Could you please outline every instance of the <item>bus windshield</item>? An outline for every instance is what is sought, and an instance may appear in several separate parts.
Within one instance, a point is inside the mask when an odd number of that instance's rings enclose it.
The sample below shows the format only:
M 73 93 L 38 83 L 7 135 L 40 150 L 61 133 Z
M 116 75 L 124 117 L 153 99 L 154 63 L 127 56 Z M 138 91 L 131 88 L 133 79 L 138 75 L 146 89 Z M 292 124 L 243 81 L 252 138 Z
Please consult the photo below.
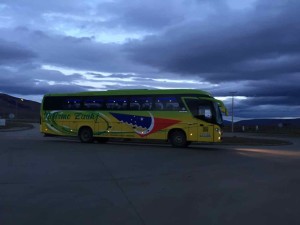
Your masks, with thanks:
M 207 122 L 214 123 L 220 125 L 224 124 L 223 123 L 222 115 L 217 102 L 213 102 L 208 100 L 205 100 L 193 98 L 186 98 L 185 100 L 188 107 L 190 111 L 194 117 L 205 121 Z
M 217 102 L 213 102 L 214 109 L 216 114 L 216 116 L 215 120 L 217 124 L 222 125 L 223 125 L 223 120 L 221 111 L 219 106 Z

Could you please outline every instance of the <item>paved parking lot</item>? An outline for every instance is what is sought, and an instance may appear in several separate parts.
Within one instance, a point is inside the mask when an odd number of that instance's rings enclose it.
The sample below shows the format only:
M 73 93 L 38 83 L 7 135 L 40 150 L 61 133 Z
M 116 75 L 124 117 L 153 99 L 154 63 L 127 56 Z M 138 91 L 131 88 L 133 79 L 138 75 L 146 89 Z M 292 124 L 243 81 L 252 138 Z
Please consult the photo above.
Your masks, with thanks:
M 37 128 L 31 130 L 0 133 L 0 225 L 29 224 L 57 225 L 64 224 L 105 224 L 127 225 L 202 224 L 298 224 L 300 220 L 300 175 L 300 140 L 293 139 L 294 145 L 270 146 L 193 145 L 186 149 L 175 149 L 166 144 L 111 143 L 105 144 L 83 144 L 75 139 L 57 138 L 43 138 Z

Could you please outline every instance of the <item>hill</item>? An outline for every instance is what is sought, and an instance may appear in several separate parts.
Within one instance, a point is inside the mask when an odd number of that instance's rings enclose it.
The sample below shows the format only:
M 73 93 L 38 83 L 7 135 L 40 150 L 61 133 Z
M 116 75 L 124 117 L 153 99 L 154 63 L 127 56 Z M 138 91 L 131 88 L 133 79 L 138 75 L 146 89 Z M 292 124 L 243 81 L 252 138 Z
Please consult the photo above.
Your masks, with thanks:
M 235 123 L 235 125 L 240 126 L 260 126 L 279 127 L 299 127 L 300 129 L 300 118 L 296 118 L 298 119 L 256 119 L 246 120 L 240 121 Z
M 27 119 L 37 121 L 39 120 L 39 117 L 40 103 L 33 101 L 19 98 L 11 96 L 6 94 L 0 93 L 0 117 L 8 119 L 8 118 L 21 119 Z
M 234 123 L 234 131 L 237 132 L 261 132 L 273 134 L 289 134 L 299 136 L 300 134 L 300 118 L 295 118 L 297 119 L 258 119 L 242 120 Z M 231 122 L 227 121 L 225 122 L 224 120 L 224 125 L 225 125 L 224 129 L 227 133 L 231 131 Z
M 253 119 L 241 120 L 237 122 L 234 123 L 235 126 L 264 126 L 275 127 L 273 126 L 282 127 L 296 127 L 300 128 L 300 118 L 295 118 L 297 119 Z M 227 126 L 231 126 L 231 121 L 224 120 L 224 125 Z

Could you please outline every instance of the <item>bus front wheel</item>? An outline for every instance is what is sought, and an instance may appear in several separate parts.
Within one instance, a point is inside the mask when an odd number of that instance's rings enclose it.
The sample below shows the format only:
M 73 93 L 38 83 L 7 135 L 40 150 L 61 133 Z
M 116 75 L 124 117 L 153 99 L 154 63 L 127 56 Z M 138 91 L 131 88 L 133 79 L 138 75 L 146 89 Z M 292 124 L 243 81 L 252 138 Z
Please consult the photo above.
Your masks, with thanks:
M 189 143 L 187 141 L 186 135 L 184 131 L 180 130 L 176 130 L 172 131 L 169 135 L 169 140 L 173 148 L 174 147 L 187 147 Z
M 92 143 L 94 139 L 93 136 L 93 132 L 91 128 L 87 127 L 82 127 L 79 131 L 79 138 L 82 143 Z

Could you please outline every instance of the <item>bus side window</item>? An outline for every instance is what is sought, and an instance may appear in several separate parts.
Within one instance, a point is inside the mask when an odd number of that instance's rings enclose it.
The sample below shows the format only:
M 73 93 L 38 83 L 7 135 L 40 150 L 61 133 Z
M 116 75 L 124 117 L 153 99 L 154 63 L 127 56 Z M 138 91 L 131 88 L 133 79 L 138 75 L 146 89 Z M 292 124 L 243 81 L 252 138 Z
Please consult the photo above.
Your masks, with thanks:
M 67 110 L 79 110 L 81 107 L 81 100 L 79 99 L 66 99 L 64 103 L 64 109 Z
M 159 102 L 156 102 L 155 105 L 155 109 L 158 110 L 163 110 L 164 108 L 163 104 Z
M 128 106 L 127 102 L 128 102 L 126 98 L 122 97 L 112 97 L 108 98 L 108 99 L 106 103 L 106 108 L 109 110 L 127 110 L 127 104 Z
M 176 111 L 179 111 L 180 109 L 180 105 L 175 96 L 161 96 L 157 98 L 155 104 L 156 110 Z
M 166 103 L 166 110 L 174 111 L 178 111 L 180 109 L 179 104 L 180 103 L 174 102 L 169 102 L 171 103 Z
M 140 104 L 138 103 L 130 103 L 130 110 L 140 110 Z
M 142 106 L 142 110 L 151 110 L 152 106 L 152 103 L 143 103 Z
M 131 97 L 129 101 L 130 101 L 129 107 L 130 105 L 130 110 L 150 110 L 152 107 L 152 97 L 142 96 L 134 96 L 136 97 Z
M 44 98 L 43 106 L 43 110 L 61 110 L 65 109 L 64 105 L 65 101 L 65 97 L 48 96 Z
M 104 100 L 100 98 L 94 98 L 90 97 L 90 98 L 85 99 L 83 103 L 83 108 L 89 110 L 99 110 L 104 108 Z

